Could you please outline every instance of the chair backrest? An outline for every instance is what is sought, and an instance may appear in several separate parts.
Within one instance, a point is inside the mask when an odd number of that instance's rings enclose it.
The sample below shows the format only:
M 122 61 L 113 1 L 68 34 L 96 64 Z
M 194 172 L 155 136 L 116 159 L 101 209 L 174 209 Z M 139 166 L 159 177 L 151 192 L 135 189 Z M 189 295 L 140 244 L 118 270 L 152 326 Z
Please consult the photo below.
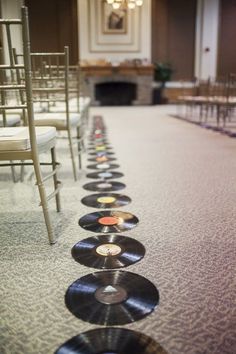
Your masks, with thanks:
M 30 41 L 28 19 L 28 11 L 27 7 L 22 7 L 21 10 L 22 19 L 0 19 L 0 26 L 5 33 L 6 41 L 4 48 L 5 53 L 5 57 L 7 62 L 0 64 L 0 71 L 1 72 L 0 79 L 0 111 L 5 119 L 7 112 L 16 110 L 21 111 L 23 116 L 27 115 L 27 120 L 29 128 L 29 136 L 32 150 L 36 152 L 37 148 L 36 137 L 34 123 L 33 98 L 32 93 L 31 65 L 30 52 Z M 19 64 L 15 61 L 13 47 L 13 38 L 12 29 L 17 25 L 22 34 L 23 56 L 22 64 Z
M 50 104 L 53 104 L 57 102 L 62 102 L 65 106 L 65 110 L 67 118 L 67 124 L 69 124 L 69 49 L 66 45 L 64 48 L 64 52 L 54 53 L 31 53 L 32 72 L 33 88 L 34 98 L 34 102 L 47 103 L 49 110 L 50 108 Z

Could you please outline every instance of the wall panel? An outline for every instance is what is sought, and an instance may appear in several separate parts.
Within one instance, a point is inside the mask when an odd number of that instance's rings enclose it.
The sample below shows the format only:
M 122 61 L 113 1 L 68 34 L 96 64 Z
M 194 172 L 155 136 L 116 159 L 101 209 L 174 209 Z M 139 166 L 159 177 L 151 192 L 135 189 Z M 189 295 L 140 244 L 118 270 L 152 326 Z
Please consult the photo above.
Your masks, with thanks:
M 31 47 L 33 52 L 53 52 L 62 51 L 64 46 L 68 45 L 70 49 L 70 64 L 76 64 L 78 60 L 78 37 L 77 14 L 77 0 L 42 0 L 38 1 L 26 0 L 25 3 L 29 10 L 29 19 L 31 42 Z
M 236 73 L 236 52 L 235 48 L 236 34 L 236 0 L 221 0 L 220 5 L 220 22 L 219 35 L 218 58 L 218 76 L 222 76 L 232 72 Z
M 173 80 L 182 79 L 191 79 L 194 75 L 194 58 L 195 36 L 196 4 L 196 0 L 152 0 L 152 61 L 170 62 L 174 70 Z

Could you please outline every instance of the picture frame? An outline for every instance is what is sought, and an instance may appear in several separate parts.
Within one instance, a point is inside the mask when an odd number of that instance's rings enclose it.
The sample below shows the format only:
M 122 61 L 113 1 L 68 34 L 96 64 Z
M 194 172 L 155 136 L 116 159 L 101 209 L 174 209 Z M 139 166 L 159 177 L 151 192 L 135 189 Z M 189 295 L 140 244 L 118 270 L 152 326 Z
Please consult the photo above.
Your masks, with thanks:
M 102 33 L 107 34 L 125 34 L 127 33 L 128 21 L 128 16 L 127 9 L 113 9 L 113 7 L 104 0 L 101 2 L 102 10 L 101 8 L 102 20 Z

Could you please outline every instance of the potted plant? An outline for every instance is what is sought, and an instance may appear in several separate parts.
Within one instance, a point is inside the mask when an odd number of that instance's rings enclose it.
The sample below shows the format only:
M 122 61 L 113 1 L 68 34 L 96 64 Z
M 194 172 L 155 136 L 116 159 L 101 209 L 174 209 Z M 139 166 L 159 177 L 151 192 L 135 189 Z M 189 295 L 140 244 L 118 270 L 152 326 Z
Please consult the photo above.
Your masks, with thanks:
M 171 75 L 172 77 L 173 70 L 170 64 L 168 63 L 154 62 L 154 81 L 160 84 L 155 86 L 153 101 L 158 104 L 165 103 L 167 102 L 167 98 L 165 98 L 163 94 L 166 82 L 171 80 Z

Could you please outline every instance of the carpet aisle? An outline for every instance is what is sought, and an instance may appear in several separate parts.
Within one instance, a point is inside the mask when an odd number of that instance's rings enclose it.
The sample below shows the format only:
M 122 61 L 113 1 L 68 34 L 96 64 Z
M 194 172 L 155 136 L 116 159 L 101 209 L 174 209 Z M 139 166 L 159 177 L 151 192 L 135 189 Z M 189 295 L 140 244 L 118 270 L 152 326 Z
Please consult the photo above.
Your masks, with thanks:
M 154 283 L 160 292 L 160 304 L 152 314 L 144 319 L 124 327 L 139 331 L 153 337 L 170 354 L 234 354 L 236 346 L 235 282 L 236 258 L 235 238 L 236 216 L 236 141 L 215 132 L 204 130 L 169 117 L 168 113 L 174 113 L 174 107 L 110 107 L 92 108 L 91 113 L 102 115 L 109 131 L 109 139 L 112 143 L 124 175 L 119 181 L 126 184 L 125 194 L 132 197 L 132 203 L 121 210 L 130 212 L 141 218 L 138 227 L 125 233 L 146 245 L 146 254 L 142 261 L 130 266 L 126 270 L 142 275 Z M 1 353 L 20 353 L 29 354 L 53 353 L 60 344 L 77 334 L 97 327 L 73 317 L 64 306 L 64 292 L 74 280 L 95 270 L 75 263 L 69 252 L 75 243 L 89 236 L 87 232 L 78 227 L 78 218 L 94 210 L 80 203 L 80 199 L 88 194 L 81 186 L 91 181 L 81 172 L 79 182 L 74 183 L 70 174 L 69 161 L 64 158 L 60 178 L 64 184 L 62 191 L 62 216 L 52 211 L 60 239 L 55 246 L 48 246 L 41 211 L 36 202 L 38 196 L 31 180 L 13 185 L 8 179 L 10 175 L 7 170 L 0 176 L 1 218 L 0 222 L 1 264 L 1 334 L 0 343 Z M 58 143 L 58 160 L 67 147 Z

